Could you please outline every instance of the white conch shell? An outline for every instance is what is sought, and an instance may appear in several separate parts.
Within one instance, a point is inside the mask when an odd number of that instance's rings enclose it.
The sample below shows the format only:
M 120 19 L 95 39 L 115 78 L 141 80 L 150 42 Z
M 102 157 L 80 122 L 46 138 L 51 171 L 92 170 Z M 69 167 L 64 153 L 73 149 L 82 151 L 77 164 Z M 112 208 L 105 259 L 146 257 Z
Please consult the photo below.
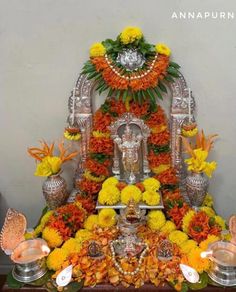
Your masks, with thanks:
M 67 285 L 68 285 L 71 280 L 72 276 L 72 270 L 73 266 L 71 265 L 70 265 L 60 272 L 56 278 L 56 284 L 59 286 L 63 287 Z
M 24 235 L 26 228 L 27 224 L 26 217 L 21 213 L 16 210 L 9 208 L 7 212 L 0 236 L 0 246 L 3 251 L 9 256 L 12 252 L 20 242 L 24 240 Z
M 198 272 L 196 270 L 189 266 L 184 264 L 180 264 L 180 268 L 184 276 L 188 282 L 192 283 L 196 283 L 198 282 L 200 277 L 199 276 Z

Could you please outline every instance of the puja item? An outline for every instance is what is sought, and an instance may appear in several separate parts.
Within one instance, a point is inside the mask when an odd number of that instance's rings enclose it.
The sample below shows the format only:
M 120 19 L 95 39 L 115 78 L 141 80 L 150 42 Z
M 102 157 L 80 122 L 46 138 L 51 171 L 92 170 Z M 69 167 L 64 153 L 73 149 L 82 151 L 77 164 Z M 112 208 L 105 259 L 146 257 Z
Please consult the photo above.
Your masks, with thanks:
M 189 266 L 184 264 L 180 264 L 180 268 L 184 276 L 188 282 L 192 283 L 196 283 L 198 282 L 200 278 L 198 272 L 196 270 Z
M 172 259 L 173 255 L 173 244 L 167 239 L 165 239 L 161 241 L 159 245 L 157 254 L 158 258 L 159 259 L 163 261 L 167 261 Z
M 72 278 L 72 273 L 73 267 L 74 266 L 70 265 L 67 267 L 58 274 L 56 278 L 56 283 L 58 286 L 63 287 L 67 285 L 68 285 Z
M 92 241 L 89 243 L 88 250 L 88 255 L 92 258 L 97 259 L 101 259 L 103 257 L 103 253 L 101 249 L 101 246 L 96 241 Z
M 45 240 L 38 238 L 36 239 L 24 240 L 24 235 L 26 228 L 27 221 L 24 215 L 13 209 L 8 209 L 3 227 L 1 232 L 0 241 L 0 245 L 3 251 L 8 255 L 10 255 L 10 259 L 15 263 L 12 273 L 13 277 L 18 281 L 26 283 L 31 282 L 40 278 L 47 272 L 45 257 L 49 254 L 50 250 Z
M 236 233 L 235 234 L 236 226 L 236 214 L 230 218 L 229 226 L 232 237 L 232 242 L 224 241 L 217 241 L 209 245 L 207 251 L 200 253 L 203 258 L 208 257 L 212 262 L 211 267 L 208 273 L 209 277 L 215 282 L 225 286 L 232 286 L 236 285 L 236 247 L 235 243 Z

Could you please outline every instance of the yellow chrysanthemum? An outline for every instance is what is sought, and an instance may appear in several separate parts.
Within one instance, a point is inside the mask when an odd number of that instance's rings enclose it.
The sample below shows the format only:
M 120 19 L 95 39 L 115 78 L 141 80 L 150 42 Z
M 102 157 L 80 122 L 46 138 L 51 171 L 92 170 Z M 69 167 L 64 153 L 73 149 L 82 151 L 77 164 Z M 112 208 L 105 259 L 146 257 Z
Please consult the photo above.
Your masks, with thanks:
M 168 220 L 169 221 L 166 221 L 165 225 L 161 228 L 161 232 L 169 234 L 171 232 L 175 230 L 176 230 L 176 226 L 173 222 Z
M 69 238 L 69 239 L 65 241 L 65 242 L 62 246 L 61 248 L 67 251 L 68 253 L 68 255 L 73 253 L 77 253 L 80 252 L 82 246 L 81 245 L 79 241 L 78 241 L 74 238 Z
M 42 238 L 47 241 L 48 244 L 50 248 L 58 247 L 62 244 L 63 240 L 61 236 L 57 230 L 53 228 L 49 227 L 45 227 L 42 233 Z
M 153 127 L 151 127 L 151 131 L 153 134 L 157 134 L 161 133 L 167 129 L 167 126 L 165 125 L 157 125 Z
M 153 210 L 149 212 L 147 216 L 147 224 L 150 229 L 155 230 L 159 230 L 165 225 L 166 221 L 166 220 L 165 216 L 163 212 L 158 210 Z
M 35 228 L 34 232 L 34 236 L 36 237 L 41 233 L 42 233 L 44 226 L 45 225 L 40 224 Z
M 107 178 L 104 182 L 103 181 L 102 188 L 110 187 L 111 185 L 116 186 L 119 182 L 117 178 L 115 177 L 111 177 Z
M 186 233 L 188 233 L 188 228 L 190 223 L 192 219 L 195 214 L 196 213 L 192 210 L 191 210 L 187 212 L 183 218 L 182 223 L 182 230 Z
M 160 54 L 167 55 L 165 56 L 170 56 L 171 52 L 170 48 L 164 44 L 163 43 L 159 43 L 154 47 L 156 48 L 156 52 Z
M 194 137 L 198 132 L 198 128 L 197 127 L 191 130 L 188 130 L 182 129 L 182 135 L 185 137 Z
M 98 183 L 104 181 L 105 177 L 104 175 L 96 176 L 92 175 L 90 171 L 89 170 L 85 170 L 83 176 L 87 179 L 91 181 L 97 182 Z
M 121 202 L 124 204 L 128 204 L 128 202 L 132 199 L 137 203 L 141 200 L 142 194 L 141 190 L 137 187 L 133 185 L 129 185 L 122 189 L 121 194 Z
M 143 181 L 143 186 L 144 184 L 145 190 L 147 190 L 158 191 L 160 187 L 160 182 L 156 179 L 152 177 L 148 178 Z
M 169 240 L 174 243 L 175 243 L 180 247 L 184 242 L 188 240 L 188 236 L 187 234 L 183 232 L 178 230 L 176 230 L 172 231 L 169 235 Z
M 207 250 L 209 244 L 214 243 L 212 242 L 219 241 L 220 239 L 220 238 L 214 235 L 208 235 L 207 239 L 203 240 L 200 244 L 199 247 L 203 250 Z
M 63 264 L 66 260 L 68 256 L 68 254 L 67 250 L 59 248 L 56 248 L 51 252 L 47 258 L 47 267 L 51 270 L 57 271 L 57 270 L 61 269 L 61 268 Z
M 90 57 L 97 57 L 104 56 L 106 53 L 106 48 L 101 44 L 103 43 L 94 43 L 90 48 Z
M 84 228 L 91 231 L 91 229 L 92 231 L 97 224 L 98 226 L 98 215 L 91 215 L 85 220 L 84 224 Z
M 169 169 L 170 168 L 170 164 L 161 164 L 157 167 L 152 168 L 152 172 L 156 174 L 159 174 Z
M 142 197 L 143 203 L 144 201 L 147 205 L 152 206 L 158 205 L 160 202 L 160 194 L 158 192 L 150 190 L 143 192 Z
M 49 220 L 51 216 L 54 212 L 55 211 L 50 210 L 46 212 L 42 217 L 40 221 L 40 225 L 41 224 L 44 226 Z
M 81 229 L 77 231 L 75 237 L 77 241 L 81 244 L 85 241 L 86 241 L 92 238 L 93 234 L 93 233 L 86 229 Z
M 56 156 L 50 157 L 51 156 L 46 156 L 41 162 L 37 164 L 36 170 L 35 172 L 35 176 L 50 176 L 59 172 L 61 168 L 62 160 L 60 159 L 61 158 Z
M 200 210 L 205 212 L 209 217 L 214 217 L 215 216 L 215 212 L 212 208 L 205 206 L 201 207 L 200 206 Z
M 209 194 L 207 193 L 205 197 L 203 202 L 203 206 L 212 207 L 213 205 L 213 197 Z
M 118 188 L 116 186 L 112 185 L 108 187 L 106 187 L 101 189 L 98 196 L 98 201 L 100 204 L 107 205 L 113 205 L 117 204 L 120 200 L 120 192 Z
M 77 141 L 80 140 L 81 136 L 81 134 L 79 133 L 70 133 L 69 131 L 65 130 L 64 133 L 64 137 L 69 140 L 73 141 Z
M 121 32 L 120 37 L 121 42 L 126 45 L 127 44 L 132 43 L 137 40 L 141 39 L 143 35 L 141 29 L 137 27 L 133 27 L 129 26 L 131 27 L 127 27 Z
M 107 133 L 99 131 L 93 131 L 92 133 L 93 137 L 98 138 L 109 138 L 110 137 L 110 133 Z
M 192 249 L 188 255 L 188 261 L 189 265 L 195 269 L 198 273 L 203 273 L 201 272 L 206 271 L 209 269 L 210 265 L 210 263 L 208 259 L 206 258 L 202 258 L 201 255 L 202 249 L 198 247 L 197 247 L 193 249 Z
M 217 215 L 217 216 L 214 217 L 215 221 L 222 229 L 223 230 L 227 229 L 226 228 L 226 224 L 225 221 L 222 217 Z
M 108 208 L 107 209 L 103 209 L 99 212 L 98 217 L 98 224 L 99 226 L 104 228 L 107 227 L 111 227 L 115 225 L 116 223 L 116 215 L 117 215 L 114 209 Z
M 188 254 L 194 249 L 197 247 L 197 242 L 193 240 L 188 240 L 184 242 L 183 242 L 180 247 L 180 248 L 183 253 Z

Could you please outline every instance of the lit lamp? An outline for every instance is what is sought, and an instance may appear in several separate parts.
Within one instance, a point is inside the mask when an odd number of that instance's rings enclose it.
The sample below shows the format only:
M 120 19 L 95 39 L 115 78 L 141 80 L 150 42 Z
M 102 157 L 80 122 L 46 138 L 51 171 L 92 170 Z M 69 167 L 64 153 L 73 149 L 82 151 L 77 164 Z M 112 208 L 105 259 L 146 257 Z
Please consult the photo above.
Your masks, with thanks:
M 26 283 L 34 281 L 42 277 L 47 271 L 45 257 L 49 254 L 50 250 L 45 240 L 39 238 L 27 240 L 24 239 L 24 235 L 26 228 L 27 221 L 24 215 L 20 213 L 13 209 L 8 209 L 3 227 L 1 232 L 0 239 L 0 245 L 3 251 L 8 255 L 10 255 L 11 260 L 15 263 L 12 273 L 13 277 L 18 281 Z

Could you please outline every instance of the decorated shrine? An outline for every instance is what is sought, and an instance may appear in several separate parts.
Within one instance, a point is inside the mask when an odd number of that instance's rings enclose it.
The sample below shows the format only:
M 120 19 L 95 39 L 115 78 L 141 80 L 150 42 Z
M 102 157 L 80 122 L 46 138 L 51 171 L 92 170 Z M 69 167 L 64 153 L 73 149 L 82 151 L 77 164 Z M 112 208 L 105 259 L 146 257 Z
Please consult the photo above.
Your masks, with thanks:
M 78 291 L 84 287 L 99 287 L 105 284 L 111 287 L 131 287 L 139 288 L 147 284 L 157 288 L 167 284 L 177 291 L 183 291 L 203 289 L 209 285 L 216 287 L 236 286 L 236 216 L 224 219 L 215 212 L 213 196 L 208 193 L 209 180 L 217 166 L 217 162 L 208 160 L 217 135 L 205 135 L 204 131 L 199 129 L 194 117 L 195 101 L 180 70 L 180 66 L 172 60 L 170 47 L 162 43 L 151 44 L 146 40 L 141 30 L 136 27 L 126 27 L 114 40 L 108 39 L 92 45 L 89 51 L 90 57 L 85 63 L 68 101 L 69 114 L 64 132 L 64 140 L 58 143 L 42 141 L 40 147 L 28 147 L 28 153 L 36 162 L 35 176 L 45 176 L 42 189 L 46 204 L 41 217 L 34 229 L 27 229 L 27 218 L 18 210 L 8 209 L 0 240 L 1 248 L 12 260 L 14 267 L 7 279 L 7 283 L 10 288 L 21 288 L 26 285 L 43 287 L 48 291 Z M 62 172 L 64 163 L 69 163 L 72 159 L 77 163 L 73 179 L 74 189 L 69 191 Z M 169 109 L 164 109 L 160 103 L 169 98 Z M 100 104 L 99 109 L 95 106 L 97 99 Z

